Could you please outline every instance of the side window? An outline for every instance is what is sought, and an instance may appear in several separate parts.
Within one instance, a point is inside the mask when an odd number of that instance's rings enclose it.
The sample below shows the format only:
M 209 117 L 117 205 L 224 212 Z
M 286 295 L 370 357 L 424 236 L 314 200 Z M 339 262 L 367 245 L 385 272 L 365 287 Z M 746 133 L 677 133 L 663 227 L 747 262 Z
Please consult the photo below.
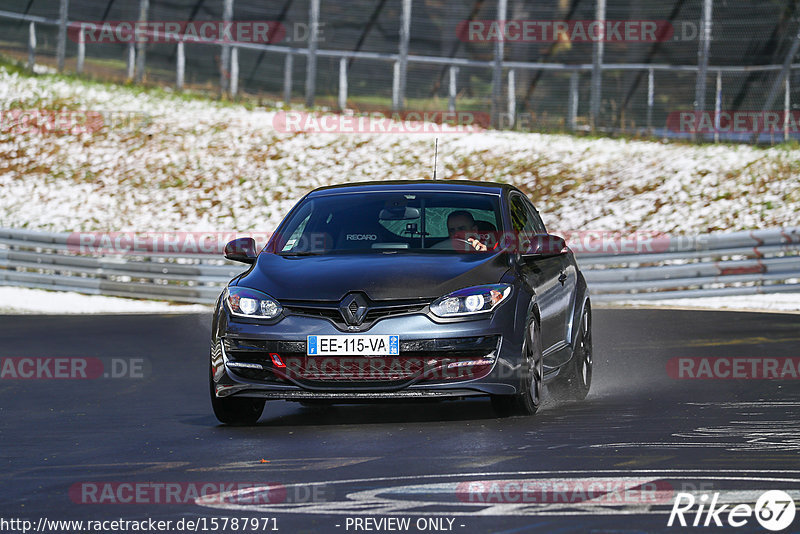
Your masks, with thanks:
M 525 203 L 528 210 L 531 221 L 536 233 L 543 234 L 547 233 L 545 226 L 538 213 L 535 209 L 533 205 L 529 201 Z
M 510 212 L 513 228 L 515 232 L 526 234 L 530 234 L 539 233 L 531 210 L 527 207 L 526 203 L 519 194 L 512 194 L 510 198 Z

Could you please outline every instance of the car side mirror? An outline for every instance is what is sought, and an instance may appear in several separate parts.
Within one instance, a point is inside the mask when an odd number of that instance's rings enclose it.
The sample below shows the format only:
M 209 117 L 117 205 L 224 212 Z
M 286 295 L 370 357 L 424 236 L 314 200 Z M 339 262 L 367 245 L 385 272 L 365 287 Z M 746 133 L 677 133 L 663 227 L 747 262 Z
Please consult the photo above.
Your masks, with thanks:
M 531 257 L 544 257 L 560 255 L 566 253 L 568 249 L 566 242 L 562 237 L 549 234 L 535 234 L 530 237 L 527 247 L 523 247 L 522 256 L 526 258 Z
M 257 257 L 256 246 L 256 242 L 252 237 L 236 238 L 225 245 L 224 250 L 224 257 L 227 259 L 244 263 L 251 264 L 255 263 Z

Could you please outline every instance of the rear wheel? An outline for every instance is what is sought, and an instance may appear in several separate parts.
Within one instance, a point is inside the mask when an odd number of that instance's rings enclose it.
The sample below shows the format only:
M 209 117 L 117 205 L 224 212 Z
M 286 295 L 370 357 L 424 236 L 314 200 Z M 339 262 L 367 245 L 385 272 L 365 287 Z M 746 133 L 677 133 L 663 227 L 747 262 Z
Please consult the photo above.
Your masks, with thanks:
M 262 414 L 265 404 L 265 399 L 241 398 L 218 398 L 215 393 L 212 368 L 210 378 L 210 396 L 213 410 L 215 415 L 220 422 L 228 425 L 237 426 L 246 426 L 255 424 Z
M 516 395 L 500 395 L 492 396 L 491 400 L 496 413 L 501 416 L 521 415 L 525 416 L 535 414 L 541 402 L 542 394 L 542 349 L 539 323 L 534 319 L 527 324 L 523 348 L 524 361 L 521 366 L 522 372 L 519 391 Z
M 582 314 L 578 333 L 576 339 L 572 358 L 565 366 L 561 375 L 554 381 L 550 387 L 555 396 L 563 400 L 583 400 L 589 392 L 591 384 L 593 363 L 591 329 L 591 309 L 588 301 Z

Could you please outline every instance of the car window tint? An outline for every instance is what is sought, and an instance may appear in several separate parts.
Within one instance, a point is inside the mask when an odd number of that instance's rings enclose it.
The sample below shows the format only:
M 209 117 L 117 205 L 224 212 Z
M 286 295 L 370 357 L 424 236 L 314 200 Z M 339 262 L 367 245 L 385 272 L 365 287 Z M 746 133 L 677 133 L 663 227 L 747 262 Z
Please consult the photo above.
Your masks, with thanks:
M 449 192 L 371 192 L 369 193 L 332 195 L 316 197 L 305 201 L 282 227 L 281 234 L 286 237 L 278 240 L 276 249 L 281 253 L 311 252 L 318 253 L 395 249 L 428 250 L 450 238 L 448 231 L 448 218 L 456 212 L 471 215 L 472 223 L 467 231 L 487 234 L 501 229 L 499 195 Z
M 515 193 L 510 196 L 510 214 L 514 231 L 521 233 L 530 234 L 537 233 L 536 224 L 535 226 L 534 220 L 525 203 L 521 195 Z

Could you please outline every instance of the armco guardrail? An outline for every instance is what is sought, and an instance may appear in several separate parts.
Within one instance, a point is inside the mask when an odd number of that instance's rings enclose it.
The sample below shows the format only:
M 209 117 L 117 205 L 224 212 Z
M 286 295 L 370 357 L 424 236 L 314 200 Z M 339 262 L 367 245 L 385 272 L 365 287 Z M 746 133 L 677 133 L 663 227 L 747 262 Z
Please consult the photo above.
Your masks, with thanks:
M 595 301 L 689 297 L 800 291 L 800 226 L 777 229 L 657 239 L 658 245 L 643 253 L 612 253 L 626 247 L 603 246 L 597 251 L 591 247 L 573 246 Z M 219 251 L 175 254 L 154 251 L 145 246 L 113 254 L 83 254 L 74 241 L 75 234 L 38 232 L 26 230 L 0 229 L 0 284 L 105 295 L 212 304 L 228 281 L 243 271 L 243 266 L 223 259 Z
M 793 291 L 800 292 L 800 226 L 783 228 L 655 239 L 657 246 L 650 247 L 650 251 L 642 253 L 576 253 L 595 301 L 657 299 L 751 294 Z

